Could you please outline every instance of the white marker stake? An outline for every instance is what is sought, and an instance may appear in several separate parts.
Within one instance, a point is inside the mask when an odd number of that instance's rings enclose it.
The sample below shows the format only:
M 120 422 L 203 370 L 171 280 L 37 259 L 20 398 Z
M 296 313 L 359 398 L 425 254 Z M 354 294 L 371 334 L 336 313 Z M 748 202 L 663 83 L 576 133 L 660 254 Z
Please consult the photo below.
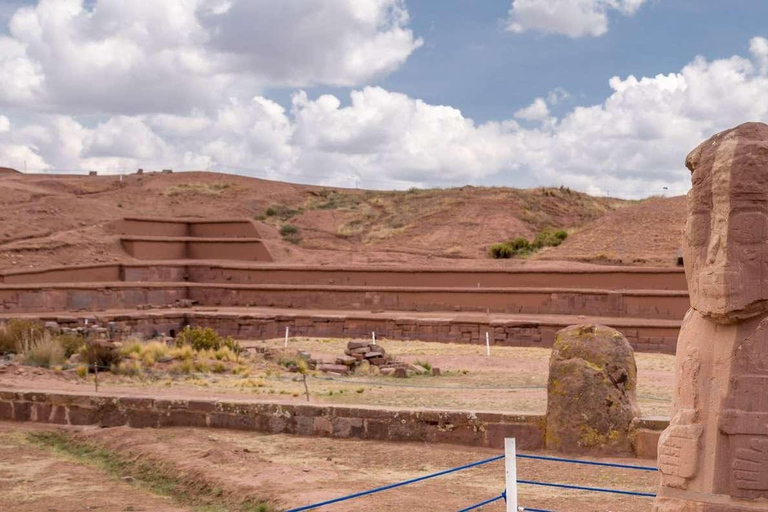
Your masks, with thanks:
M 505 438 L 505 462 L 506 484 L 506 512 L 518 512 L 517 487 L 516 456 L 516 443 L 515 438 Z
M 372 344 L 375 345 L 376 345 L 376 337 L 375 332 L 372 331 Z
M 486 342 L 487 356 L 490 356 L 490 347 L 489 334 L 490 333 L 486 332 Z
M 289 329 L 288 325 L 287 327 L 286 325 L 285 336 L 285 340 L 284 347 L 287 348 L 288 348 Z

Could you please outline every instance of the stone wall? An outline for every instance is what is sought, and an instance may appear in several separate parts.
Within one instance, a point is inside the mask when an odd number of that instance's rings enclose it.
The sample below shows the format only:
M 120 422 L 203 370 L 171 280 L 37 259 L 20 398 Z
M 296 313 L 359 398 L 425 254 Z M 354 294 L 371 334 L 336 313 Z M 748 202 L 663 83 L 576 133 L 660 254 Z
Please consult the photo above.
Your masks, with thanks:
M 326 313 L 308 314 L 273 314 L 256 312 L 173 310 L 153 310 L 121 313 L 91 313 L 76 315 L 39 315 L 43 321 L 55 321 L 65 327 L 76 327 L 83 324 L 85 318 L 104 324 L 114 322 L 119 331 L 126 334 L 139 333 L 151 336 L 176 332 L 187 325 L 214 328 L 223 335 L 230 335 L 239 339 L 269 339 L 283 336 L 288 326 L 291 336 L 354 338 L 368 338 L 373 331 L 379 339 L 416 340 L 455 343 L 485 344 L 485 333 L 489 331 L 491 343 L 496 346 L 551 347 L 557 332 L 568 324 L 553 317 L 548 322 L 488 321 L 481 318 L 470 319 L 451 318 L 449 314 L 440 319 L 378 317 L 374 314 L 330 314 Z M 622 326 L 612 325 L 623 333 L 637 352 L 674 353 L 679 325 L 659 326 L 628 323 Z
M 505 437 L 516 437 L 518 448 L 528 450 L 544 448 L 543 416 L 504 414 L 500 413 L 393 409 L 234 401 L 196 400 L 58 393 L 0 391 L 0 420 L 27 421 L 65 425 L 95 425 L 103 427 L 127 426 L 137 428 L 180 427 L 201 427 L 233 429 L 281 434 L 367 439 L 386 441 L 412 441 L 503 448 Z
M 84 393 L 58 393 L 0 390 L 0 420 L 23 421 L 61 425 L 113 427 L 126 426 L 135 428 L 190 427 L 219 428 L 295 435 L 366 439 L 385 441 L 412 441 L 503 448 L 505 437 L 515 437 L 519 450 L 545 449 L 546 417 L 539 415 L 522 415 L 486 412 L 392 409 L 377 407 L 335 406 L 291 403 L 270 403 L 232 400 L 155 398 L 142 396 L 93 395 Z M 662 418 L 637 418 L 633 424 L 635 456 L 654 459 L 659 435 L 669 422 Z
M 49 285 L 6 287 L 0 288 L 0 313 L 10 314 L 17 313 L 36 313 L 69 311 L 73 312 L 86 311 L 96 311 L 112 309 L 133 309 L 139 306 L 148 304 L 162 306 L 172 304 L 187 297 L 187 289 L 184 285 L 172 286 L 159 286 L 145 283 L 141 285 Z

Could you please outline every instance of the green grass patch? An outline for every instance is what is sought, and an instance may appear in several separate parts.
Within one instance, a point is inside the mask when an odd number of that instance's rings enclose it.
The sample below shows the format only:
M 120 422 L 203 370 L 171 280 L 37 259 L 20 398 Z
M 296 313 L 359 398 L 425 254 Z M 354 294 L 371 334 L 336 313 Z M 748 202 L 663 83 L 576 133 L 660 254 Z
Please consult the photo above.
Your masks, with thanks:
M 132 484 L 155 494 L 169 497 L 183 506 L 187 506 L 199 512 L 273 512 L 277 510 L 265 500 L 247 498 L 235 504 L 226 501 L 224 490 L 200 479 L 185 475 L 170 465 L 135 457 L 128 457 L 112 451 L 103 446 L 92 444 L 77 438 L 70 433 L 59 431 L 39 431 L 26 434 L 26 440 L 36 446 L 48 449 L 105 472 L 118 479 L 129 476 L 134 479 Z

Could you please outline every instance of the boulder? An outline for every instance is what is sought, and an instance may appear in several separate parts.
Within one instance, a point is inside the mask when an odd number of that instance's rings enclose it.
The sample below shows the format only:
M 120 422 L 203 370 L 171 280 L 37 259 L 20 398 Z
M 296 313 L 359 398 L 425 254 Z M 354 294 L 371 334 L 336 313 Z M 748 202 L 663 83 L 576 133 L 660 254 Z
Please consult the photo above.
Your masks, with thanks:
M 633 350 L 624 336 L 614 329 L 600 325 L 575 325 L 559 331 L 556 336 L 549 367 L 547 413 L 546 448 L 571 453 L 632 454 L 631 431 L 633 419 L 639 415 L 636 399 L 637 373 Z
M 316 367 L 319 371 L 327 373 L 336 373 L 341 375 L 345 375 L 349 373 L 349 369 L 346 365 L 328 364 L 321 364 Z

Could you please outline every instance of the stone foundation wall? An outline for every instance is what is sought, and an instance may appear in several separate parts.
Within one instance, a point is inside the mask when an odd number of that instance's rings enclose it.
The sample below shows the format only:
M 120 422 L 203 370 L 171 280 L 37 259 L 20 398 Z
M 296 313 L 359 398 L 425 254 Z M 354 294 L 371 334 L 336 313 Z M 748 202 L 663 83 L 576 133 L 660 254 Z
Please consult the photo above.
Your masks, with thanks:
M 483 412 L 390 409 L 382 408 L 284 403 L 270 403 L 229 400 L 156 398 L 141 396 L 94 395 L 82 393 L 60 393 L 13 391 L 0 391 L 0 420 L 25 421 L 62 425 L 113 427 L 126 426 L 135 428 L 190 427 L 220 428 L 280 434 L 365 439 L 384 441 L 412 441 L 503 448 L 505 437 L 515 437 L 519 450 L 545 449 L 546 416 Z M 636 456 L 643 458 L 656 458 L 656 447 L 660 433 L 669 424 L 666 418 L 637 418 L 633 425 L 635 431 L 633 446 Z
M 39 313 L 57 311 L 96 311 L 112 309 L 132 309 L 142 305 L 165 306 L 186 298 L 188 294 L 187 289 L 184 285 L 174 286 L 153 286 L 148 284 L 137 286 L 100 286 L 88 285 L 81 287 L 74 285 L 20 287 L 16 288 L 0 288 L 0 313 Z
M 0 391 L 0 420 L 27 421 L 65 425 L 95 425 L 103 427 L 127 426 L 136 428 L 191 427 L 223 428 L 281 434 L 367 439 L 386 441 L 412 441 L 503 448 L 505 437 L 516 437 L 518 448 L 528 450 L 544 448 L 543 417 L 483 412 L 393 410 L 374 408 L 204 400 L 180 400 L 139 397 L 57 393 Z
M 126 334 L 139 333 L 149 336 L 177 332 L 187 325 L 213 328 L 223 335 L 243 339 L 269 339 L 283 336 L 287 326 L 292 336 L 351 338 L 369 338 L 374 331 L 379 339 L 413 340 L 485 344 L 485 332 L 489 332 L 491 343 L 496 346 L 551 347 L 557 332 L 568 324 L 554 321 L 550 323 L 505 321 L 463 320 L 449 318 L 439 319 L 399 318 L 395 319 L 361 315 L 305 314 L 285 315 L 227 312 L 208 312 L 188 310 L 155 310 L 119 314 L 99 313 L 78 316 L 72 315 L 41 315 L 41 319 L 55 321 L 65 327 L 76 327 L 82 325 L 85 318 L 104 324 L 114 322 L 118 331 Z M 615 325 L 613 327 L 622 332 L 636 351 L 674 354 L 679 327 Z
M 646 318 L 679 320 L 683 318 L 690 305 L 686 291 L 650 291 L 645 293 L 629 292 L 622 293 L 587 289 L 571 290 L 510 288 L 397 288 L 342 286 L 250 285 L 213 285 L 195 284 L 190 286 L 189 298 L 206 305 L 230 307 L 266 307 L 310 309 L 412 311 L 460 311 L 520 314 L 584 315 L 589 316 Z

